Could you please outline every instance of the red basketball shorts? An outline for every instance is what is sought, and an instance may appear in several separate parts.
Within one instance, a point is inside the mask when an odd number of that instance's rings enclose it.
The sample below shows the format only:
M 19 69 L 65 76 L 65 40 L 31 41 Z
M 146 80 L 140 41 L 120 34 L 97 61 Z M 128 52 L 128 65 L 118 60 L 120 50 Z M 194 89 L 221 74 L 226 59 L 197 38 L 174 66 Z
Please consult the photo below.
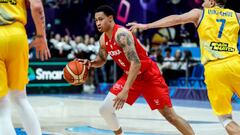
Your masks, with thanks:
M 145 99 L 152 110 L 157 109 L 162 109 L 166 106 L 168 107 L 172 107 L 172 105 L 169 94 L 169 90 L 168 87 L 163 78 L 156 63 L 152 62 L 151 66 L 144 72 L 138 76 L 130 89 L 128 94 L 128 98 L 126 102 L 130 105 L 132 105 L 137 99 L 141 94 Z M 121 91 L 127 79 L 127 75 L 125 73 L 113 86 L 110 90 L 110 92 L 116 95 Z

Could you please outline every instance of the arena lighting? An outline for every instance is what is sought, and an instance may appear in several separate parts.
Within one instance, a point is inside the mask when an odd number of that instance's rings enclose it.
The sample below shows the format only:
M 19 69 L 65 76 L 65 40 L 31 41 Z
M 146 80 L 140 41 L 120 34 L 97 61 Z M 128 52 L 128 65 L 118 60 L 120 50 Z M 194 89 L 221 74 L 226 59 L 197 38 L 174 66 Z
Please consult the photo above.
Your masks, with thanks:
M 123 23 L 126 23 L 129 15 L 130 7 L 131 6 L 129 2 L 126 0 L 121 0 L 120 4 L 119 5 L 117 15 L 117 19 Z M 121 13 L 123 9 L 125 9 L 125 11 L 124 14 L 125 12 L 124 16 L 121 16 Z M 126 8 L 122 8 L 125 6 Z
M 202 0 L 194 0 L 195 3 L 198 4 L 202 3 Z

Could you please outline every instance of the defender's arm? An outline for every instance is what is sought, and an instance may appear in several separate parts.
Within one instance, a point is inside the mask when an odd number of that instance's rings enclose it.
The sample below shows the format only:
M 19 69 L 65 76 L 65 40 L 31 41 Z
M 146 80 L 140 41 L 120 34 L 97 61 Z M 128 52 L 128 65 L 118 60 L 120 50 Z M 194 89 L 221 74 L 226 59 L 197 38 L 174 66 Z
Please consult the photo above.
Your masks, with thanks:
M 46 38 L 45 25 L 45 16 L 44 9 L 42 3 L 42 1 L 40 0 L 30 0 L 30 5 L 32 17 L 35 24 L 36 30 L 36 35 L 43 36 L 43 38 Z
M 171 15 L 163 18 L 157 21 L 151 23 L 145 24 L 132 23 L 128 23 L 127 26 L 131 26 L 130 30 L 140 29 L 143 30 L 155 28 L 168 27 L 181 24 L 190 23 L 194 23 L 195 26 L 198 26 L 199 21 L 202 15 L 202 13 L 203 11 L 199 9 L 192 9 L 192 10 L 186 13 L 179 15 Z
M 31 41 L 29 49 L 30 48 L 35 47 L 36 51 L 36 56 L 37 58 L 41 58 L 41 60 L 46 60 L 51 57 L 51 56 L 47 43 L 46 39 L 45 22 L 45 17 L 43 5 L 41 0 L 30 0 L 30 5 L 32 17 L 35 25 L 36 31 L 36 36 L 34 37 L 32 43 Z

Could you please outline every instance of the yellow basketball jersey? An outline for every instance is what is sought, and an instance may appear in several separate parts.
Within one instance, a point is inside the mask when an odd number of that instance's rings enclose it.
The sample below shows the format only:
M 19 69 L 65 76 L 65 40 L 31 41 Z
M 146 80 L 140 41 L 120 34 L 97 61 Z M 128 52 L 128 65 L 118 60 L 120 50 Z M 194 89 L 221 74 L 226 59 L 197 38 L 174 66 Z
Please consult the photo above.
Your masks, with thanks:
M 199 37 L 200 41 L 201 55 L 201 61 L 204 65 L 205 64 L 210 61 L 214 60 L 221 59 L 238 54 L 237 44 L 238 40 L 239 24 L 238 19 L 235 12 L 229 9 L 224 9 L 219 7 L 215 7 L 213 8 L 205 8 L 203 11 L 202 19 L 199 25 L 198 30 Z
M 0 26 L 2 25 L 6 25 L 11 24 L 17 21 L 18 21 L 25 25 L 26 23 L 27 17 L 26 11 L 26 7 L 25 0 L 0 0 Z

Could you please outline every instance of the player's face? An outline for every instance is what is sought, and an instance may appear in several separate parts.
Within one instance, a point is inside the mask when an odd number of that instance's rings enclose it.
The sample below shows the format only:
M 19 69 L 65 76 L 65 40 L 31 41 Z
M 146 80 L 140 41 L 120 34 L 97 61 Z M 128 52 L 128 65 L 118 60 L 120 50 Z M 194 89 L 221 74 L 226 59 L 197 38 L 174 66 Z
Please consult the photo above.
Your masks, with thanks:
M 104 14 L 103 12 L 98 12 L 96 13 L 95 14 L 95 21 L 97 28 L 99 32 L 104 32 L 108 30 L 111 22 L 113 20 L 111 18 L 113 17 L 109 16 L 109 17 Z
M 212 6 L 212 4 L 211 3 L 215 1 L 213 0 L 204 0 L 204 4 L 203 2 L 202 7 L 207 8 L 211 8 Z

